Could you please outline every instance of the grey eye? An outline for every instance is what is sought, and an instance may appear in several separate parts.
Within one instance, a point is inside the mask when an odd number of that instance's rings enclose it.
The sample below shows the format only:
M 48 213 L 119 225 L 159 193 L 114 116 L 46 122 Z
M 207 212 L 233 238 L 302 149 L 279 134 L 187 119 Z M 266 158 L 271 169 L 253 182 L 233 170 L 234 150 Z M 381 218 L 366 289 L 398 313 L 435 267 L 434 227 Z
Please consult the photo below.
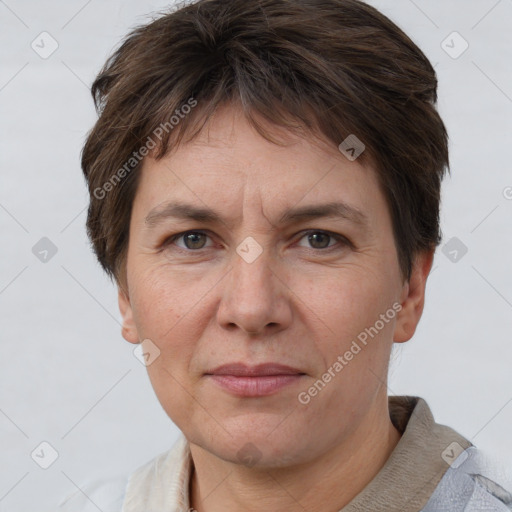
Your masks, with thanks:
M 183 240 L 185 247 L 179 246 L 183 248 L 192 250 L 197 249 L 201 249 L 205 247 L 206 240 L 208 237 L 205 233 L 193 231 L 194 232 L 188 232 L 178 235 L 175 240 Z
M 315 232 L 308 235 L 308 240 L 312 245 L 315 248 L 324 248 L 329 246 L 329 243 L 331 236 L 325 233 L 321 232 Z
M 332 243 L 330 244 L 331 241 L 334 241 L 338 238 L 329 233 L 321 231 L 310 231 L 305 233 L 301 239 L 302 240 L 307 238 L 308 247 L 315 249 L 325 249 L 333 245 Z

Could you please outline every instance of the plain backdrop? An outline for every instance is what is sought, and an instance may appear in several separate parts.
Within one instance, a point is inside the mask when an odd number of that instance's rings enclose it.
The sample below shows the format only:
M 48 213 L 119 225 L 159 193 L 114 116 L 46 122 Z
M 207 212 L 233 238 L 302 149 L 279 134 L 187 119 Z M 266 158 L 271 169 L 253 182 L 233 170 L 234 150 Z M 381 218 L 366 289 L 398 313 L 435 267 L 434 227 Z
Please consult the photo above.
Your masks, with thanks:
M 78 160 L 84 137 L 96 119 L 89 87 L 102 64 L 129 28 L 149 20 L 148 14 L 171 6 L 165 1 L 73 0 L 8 0 L 0 2 L 0 227 L 2 236 L 0 278 L 0 511 L 19 512 L 51 509 L 65 496 L 92 479 L 127 474 L 170 447 L 179 433 L 156 400 L 144 367 L 121 336 L 116 289 L 103 274 L 92 253 L 84 229 L 87 195 Z M 451 175 L 444 181 L 442 203 L 443 244 L 438 248 L 428 285 L 424 315 L 413 339 L 393 353 L 388 393 L 417 395 L 427 399 L 437 421 L 451 426 L 512 470 L 512 270 L 512 171 L 510 161 L 512 98 L 512 0 L 376 0 L 371 2 L 407 32 L 434 64 L 439 78 L 439 109 L 450 134 Z M 58 457 L 46 470 L 40 467 Z

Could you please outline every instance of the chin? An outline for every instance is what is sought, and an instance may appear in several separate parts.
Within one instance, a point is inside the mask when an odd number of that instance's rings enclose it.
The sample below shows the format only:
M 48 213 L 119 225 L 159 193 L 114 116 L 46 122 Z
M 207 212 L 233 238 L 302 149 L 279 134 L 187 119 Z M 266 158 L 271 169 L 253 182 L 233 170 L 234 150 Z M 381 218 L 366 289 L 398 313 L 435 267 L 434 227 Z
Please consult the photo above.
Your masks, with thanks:
M 222 459 L 233 463 L 256 468 L 266 469 L 284 467 L 303 462 L 304 452 L 302 454 L 297 442 L 297 437 L 278 435 L 271 436 L 265 431 L 254 432 L 254 421 L 245 428 L 236 431 L 225 429 L 234 434 L 230 436 L 227 432 L 223 431 L 222 438 L 208 436 L 204 438 L 202 442 L 198 443 L 202 448 Z

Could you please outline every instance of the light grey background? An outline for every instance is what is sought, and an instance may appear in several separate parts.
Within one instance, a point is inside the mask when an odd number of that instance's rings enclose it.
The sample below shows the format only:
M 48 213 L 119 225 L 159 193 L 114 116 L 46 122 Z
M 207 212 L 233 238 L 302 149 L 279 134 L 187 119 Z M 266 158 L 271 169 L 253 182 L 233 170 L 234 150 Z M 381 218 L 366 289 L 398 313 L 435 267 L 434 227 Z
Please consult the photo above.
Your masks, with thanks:
M 163 1 L 66 1 L 0 0 L 0 161 L 1 177 L 0 200 L 1 257 L 0 278 L 1 351 L 0 366 L 0 512 L 47 510 L 89 480 L 128 473 L 171 446 L 178 432 L 157 402 L 144 367 L 133 355 L 133 346 L 121 338 L 115 288 L 102 273 L 89 248 L 84 227 L 87 196 L 79 165 L 79 155 L 84 138 L 96 119 L 88 87 L 109 54 L 130 27 L 148 20 L 147 14 L 171 5 Z M 414 339 L 396 350 L 390 373 L 389 394 L 420 395 L 427 400 L 439 422 L 450 425 L 512 470 L 512 340 L 510 334 L 512 327 L 512 172 L 510 162 L 512 95 L 512 0 L 377 0 L 371 2 L 402 27 L 431 59 L 439 75 L 439 108 L 449 130 L 452 174 L 444 182 L 442 210 L 443 244 L 456 236 L 469 250 L 455 263 L 439 248 L 429 280 L 424 314 Z M 58 452 L 58 458 L 47 470 L 39 467 L 30 454 L 45 440 Z M 40 32 L 47 31 L 59 43 L 56 51 L 44 60 L 30 47 L 33 40 L 42 47 Z M 31 250 L 42 237 L 50 238 L 58 252 L 44 264 Z M 455 59 L 464 42 L 451 32 L 456 31 L 469 43 L 469 48 Z M 48 448 L 37 449 L 40 462 L 51 455 Z M 49 39 L 44 40 L 45 50 L 51 48 Z

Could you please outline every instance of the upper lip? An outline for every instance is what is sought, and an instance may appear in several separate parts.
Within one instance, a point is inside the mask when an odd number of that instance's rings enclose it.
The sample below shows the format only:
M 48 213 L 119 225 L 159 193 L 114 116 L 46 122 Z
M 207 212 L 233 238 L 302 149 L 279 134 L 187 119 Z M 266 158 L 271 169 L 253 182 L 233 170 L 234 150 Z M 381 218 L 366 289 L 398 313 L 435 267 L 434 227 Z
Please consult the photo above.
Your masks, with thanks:
M 206 373 L 208 375 L 223 375 L 246 376 L 262 376 L 281 375 L 304 374 L 301 370 L 293 367 L 277 363 L 264 363 L 253 366 L 238 362 L 236 363 L 231 363 L 222 365 Z

